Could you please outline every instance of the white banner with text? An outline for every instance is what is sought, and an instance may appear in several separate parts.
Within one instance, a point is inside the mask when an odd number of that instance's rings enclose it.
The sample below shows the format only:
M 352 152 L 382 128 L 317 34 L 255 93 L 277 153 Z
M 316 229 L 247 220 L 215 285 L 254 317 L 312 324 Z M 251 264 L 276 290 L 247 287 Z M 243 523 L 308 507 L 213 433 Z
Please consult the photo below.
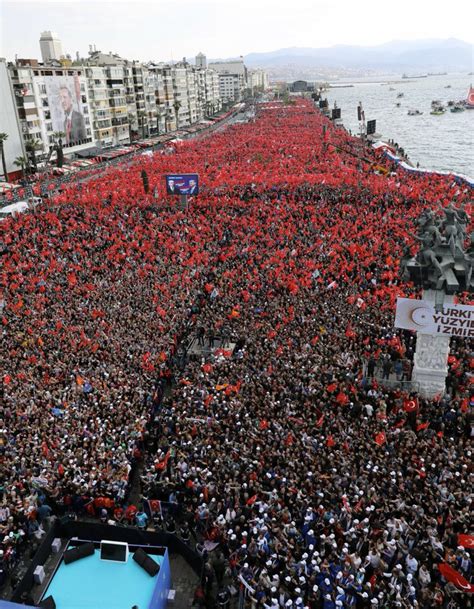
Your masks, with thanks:
M 437 335 L 435 334 L 463 337 L 474 337 L 474 306 L 454 304 L 444 304 L 441 311 L 436 311 L 433 303 L 428 301 L 402 298 L 398 298 L 397 303 L 395 321 L 395 327 L 400 328 L 417 331 L 424 334 Z

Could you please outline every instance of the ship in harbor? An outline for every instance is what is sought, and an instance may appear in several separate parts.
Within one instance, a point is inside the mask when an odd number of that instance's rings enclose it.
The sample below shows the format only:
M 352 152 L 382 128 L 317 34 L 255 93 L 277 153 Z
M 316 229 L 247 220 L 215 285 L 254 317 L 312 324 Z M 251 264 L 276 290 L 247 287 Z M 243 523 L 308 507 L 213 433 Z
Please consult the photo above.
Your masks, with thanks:
M 402 79 L 412 79 L 427 78 L 428 76 L 428 74 L 416 75 L 407 75 L 405 72 L 402 76 Z
M 471 83 L 470 87 L 465 104 L 465 108 L 468 109 L 474 109 L 474 88 Z

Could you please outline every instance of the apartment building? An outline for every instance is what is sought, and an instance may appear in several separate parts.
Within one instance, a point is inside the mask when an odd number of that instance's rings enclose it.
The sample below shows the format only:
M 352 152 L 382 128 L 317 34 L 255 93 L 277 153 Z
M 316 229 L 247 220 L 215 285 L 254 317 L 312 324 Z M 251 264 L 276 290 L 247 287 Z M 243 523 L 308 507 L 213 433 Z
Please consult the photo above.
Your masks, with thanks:
M 90 103 L 90 107 L 92 119 L 92 125 L 94 132 L 96 145 L 105 148 L 112 146 L 114 142 L 112 120 L 112 113 L 109 101 L 109 90 L 107 80 L 106 68 L 99 66 L 85 67 Z
M 260 69 L 247 69 L 247 87 L 253 95 L 257 91 L 263 91 L 268 89 L 269 83 L 268 78 L 268 74 L 264 70 Z
M 8 64 L 9 74 L 19 121 L 21 134 L 25 147 L 34 165 L 48 155 L 57 140 L 61 138 L 65 154 L 71 154 L 91 146 L 95 140 L 92 121 L 87 80 L 84 69 L 80 67 L 64 66 L 56 62 L 46 66 L 33 59 L 19 59 L 15 64 Z
M 247 87 L 247 70 L 242 57 L 237 60 L 218 62 L 212 62 L 208 64 L 210 69 L 218 73 L 219 79 L 219 92 L 223 103 L 228 104 L 238 101 L 243 97 L 244 92 Z
M 20 170 L 19 166 L 15 165 L 15 159 L 21 157 L 25 157 L 25 144 L 22 137 L 18 115 L 16 107 L 15 96 L 13 92 L 5 59 L 0 59 L 0 133 L 6 134 L 7 138 L 3 143 L 4 156 L 6 164 L 6 171 L 8 176 L 14 174 Z M 0 174 L 3 175 L 3 168 L 0 163 Z
M 197 54 L 195 65 L 188 63 L 185 58 L 179 63 L 142 63 L 125 59 L 114 53 L 103 53 L 90 44 L 88 58 L 74 60 L 62 54 L 61 42 L 56 34 L 43 31 L 40 42 L 44 62 L 40 63 L 35 59 L 19 59 L 14 63 L 1 63 L 2 95 L 2 109 L 0 117 L 8 127 L 9 141 L 5 146 L 13 149 L 8 153 L 10 174 L 12 155 L 28 154 L 32 164 L 50 159 L 59 138 L 66 158 L 83 151 L 108 148 L 187 127 L 213 116 L 221 110 L 224 102 L 228 104 L 240 100 L 247 86 L 254 90 L 268 85 L 265 73 L 260 70 L 247 71 L 242 58 L 229 62 L 208 63 L 204 53 Z M 5 112 L 6 107 L 10 109 L 8 118 Z

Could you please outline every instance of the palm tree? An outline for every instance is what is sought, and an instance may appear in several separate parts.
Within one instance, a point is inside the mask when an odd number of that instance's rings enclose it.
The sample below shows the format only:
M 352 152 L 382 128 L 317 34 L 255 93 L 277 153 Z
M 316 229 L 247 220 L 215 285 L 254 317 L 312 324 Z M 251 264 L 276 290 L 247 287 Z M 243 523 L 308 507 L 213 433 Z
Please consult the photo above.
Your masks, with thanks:
M 27 152 L 30 153 L 34 168 L 36 174 L 37 168 L 36 151 L 43 149 L 43 145 L 41 141 L 37 139 L 30 139 L 26 141 L 25 147 Z
M 132 142 L 133 126 L 133 124 L 135 124 L 137 117 L 134 113 L 130 113 L 128 114 L 129 130 L 129 136 L 130 142 Z
M 65 133 L 61 131 L 53 132 L 52 136 L 54 140 L 54 148 L 57 154 L 57 159 L 56 163 L 57 167 L 62 167 L 64 159 L 62 141 L 65 136 Z
M 165 111 L 163 109 L 159 108 L 158 108 L 155 113 L 155 118 L 156 116 L 157 122 L 156 127 L 157 135 L 160 135 L 160 125 L 162 117 L 165 115 Z
M 141 136 L 143 140 L 145 137 L 145 130 L 144 128 L 145 126 L 146 112 L 140 109 L 137 113 L 139 127 L 141 127 Z
M 175 110 L 176 124 L 176 129 L 179 129 L 179 119 L 178 112 L 182 105 L 181 102 L 176 100 L 173 104 L 174 112 Z
M 23 156 L 18 156 L 14 161 L 14 165 L 21 168 L 22 174 L 22 179 L 25 175 L 25 170 L 28 164 L 28 160 L 27 158 Z
M 213 102 L 207 101 L 205 105 L 206 117 L 212 117 L 215 112 Z
M 2 162 L 4 177 L 5 181 L 8 182 L 8 175 L 6 165 L 6 161 L 4 151 L 4 143 L 8 138 L 8 134 L 4 133 L 0 133 L 0 152 L 2 160 Z

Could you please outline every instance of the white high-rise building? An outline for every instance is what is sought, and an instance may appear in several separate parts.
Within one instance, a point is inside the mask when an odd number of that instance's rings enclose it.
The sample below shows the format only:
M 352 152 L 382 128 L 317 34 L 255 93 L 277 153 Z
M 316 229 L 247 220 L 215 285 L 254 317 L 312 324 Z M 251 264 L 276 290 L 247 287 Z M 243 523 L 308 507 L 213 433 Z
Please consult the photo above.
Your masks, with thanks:
M 219 84 L 220 96 L 225 103 L 232 103 L 240 100 L 247 84 L 247 69 L 244 64 L 243 57 L 239 59 L 228 61 L 214 62 L 210 63 L 208 67 L 218 73 L 219 77 Z
M 40 46 L 42 57 L 43 63 L 47 63 L 53 60 L 59 61 L 63 56 L 62 45 L 60 40 L 58 34 L 50 31 L 46 31 L 41 33 L 40 42 Z
M 22 140 L 19 121 L 16 108 L 16 98 L 10 80 L 6 60 L 0 57 L 0 133 L 4 133 L 8 136 L 3 145 L 6 164 L 6 171 L 13 176 L 19 177 L 19 167 L 15 165 L 15 159 L 19 157 L 25 156 L 24 144 Z M 0 162 L 0 174 L 3 178 L 3 168 Z
M 206 69 L 207 67 L 207 60 L 206 55 L 205 55 L 201 52 L 196 55 L 195 62 L 196 68 L 201 69 Z

